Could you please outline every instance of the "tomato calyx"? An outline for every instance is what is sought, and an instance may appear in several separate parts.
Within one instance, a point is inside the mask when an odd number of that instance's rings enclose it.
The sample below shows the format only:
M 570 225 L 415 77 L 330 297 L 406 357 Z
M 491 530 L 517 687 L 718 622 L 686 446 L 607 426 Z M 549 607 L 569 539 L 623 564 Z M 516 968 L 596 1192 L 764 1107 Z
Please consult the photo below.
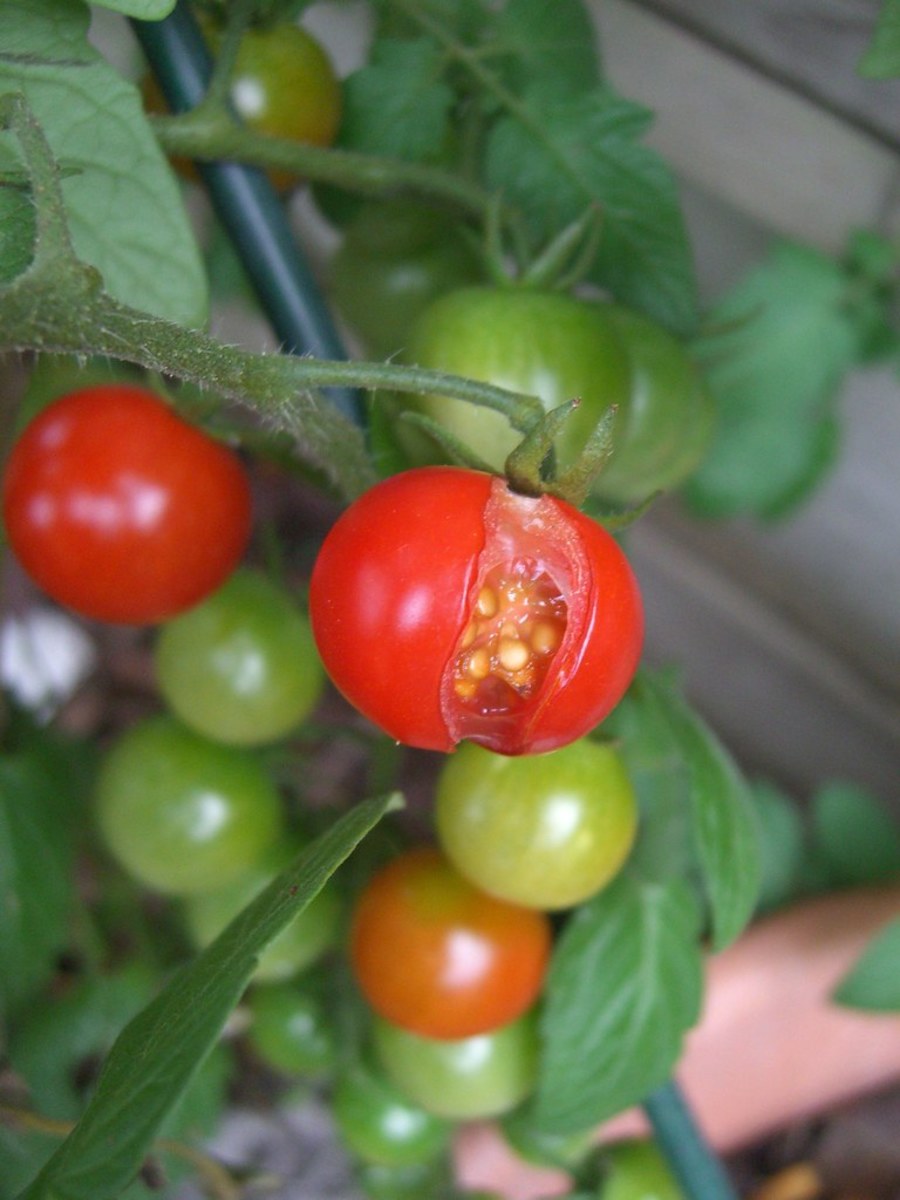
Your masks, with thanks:
M 444 671 L 441 688 L 441 712 L 453 741 L 471 740 L 503 754 L 520 753 L 532 726 L 562 680 L 560 664 L 566 661 L 568 674 L 577 667 L 579 645 L 585 633 L 585 604 L 570 604 L 567 599 L 590 591 L 590 567 L 580 540 L 551 497 L 525 497 L 510 490 L 502 478 L 494 476 L 484 514 L 485 544 L 479 557 L 467 605 L 467 617 Z

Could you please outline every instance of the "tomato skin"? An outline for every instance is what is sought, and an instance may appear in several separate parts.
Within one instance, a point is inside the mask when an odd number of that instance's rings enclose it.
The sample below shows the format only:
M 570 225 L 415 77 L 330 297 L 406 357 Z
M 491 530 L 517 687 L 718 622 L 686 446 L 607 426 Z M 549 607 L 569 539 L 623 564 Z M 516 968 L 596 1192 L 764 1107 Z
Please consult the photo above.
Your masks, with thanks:
M 640 313 L 612 303 L 606 307 L 611 322 L 621 340 L 630 360 L 632 381 L 629 399 L 621 410 L 616 425 L 614 453 L 595 482 L 594 490 L 599 496 L 620 504 L 638 502 L 656 490 L 666 490 L 681 484 L 701 462 L 711 443 L 715 421 L 715 406 L 699 372 L 680 342 L 671 333 Z
M 434 847 L 419 847 L 401 855 L 377 872 L 360 895 L 354 910 L 350 940 L 351 961 L 358 984 L 373 1009 L 395 1025 L 430 1038 L 455 1039 L 488 1032 L 510 1022 L 529 1009 L 538 996 L 548 964 L 552 934 L 546 915 L 498 900 L 468 884 Z
M 187 725 L 210 738 L 230 744 L 250 745 L 265 744 L 287 734 L 307 716 L 319 699 L 324 683 L 324 674 L 315 649 L 308 621 L 289 593 L 258 572 L 239 568 L 218 590 L 188 612 L 166 623 L 157 639 L 154 661 L 160 690 L 167 703 Z
M 402 472 L 373 487 L 343 513 L 326 538 L 315 565 L 310 585 L 310 613 L 315 639 L 327 672 L 346 698 L 390 736 L 418 748 L 449 751 L 465 737 L 505 754 L 537 753 L 569 743 L 597 724 L 621 698 L 637 666 L 643 634 L 642 608 L 636 581 L 618 545 L 600 526 L 563 501 L 547 496 L 532 500 L 512 493 L 501 478 L 459 468 L 431 467 Z M 566 606 L 565 634 L 540 683 L 531 690 L 522 705 L 493 713 L 469 711 L 454 692 L 455 656 L 490 565 L 517 560 L 532 562 L 558 585 Z
M 609 1172 L 599 1193 L 599 1200 L 685 1200 L 685 1195 L 675 1179 L 663 1155 L 652 1141 L 642 1140 L 632 1140 L 613 1145 L 606 1153 L 609 1165 Z
M 147 719 L 124 733 L 107 754 L 97 778 L 96 813 L 100 831 L 112 855 L 138 880 L 159 892 L 188 895 L 223 886 L 254 865 L 281 832 L 280 798 L 261 762 L 245 750 L 218 745 L 191 732 L 167 714 Z
M 581 402 L 556 442 L 561 466 L 570 464 L 610 405 L 627 405 L 631 385 L 628 358 L 603 305 L 589 302 L 558 292 L 486 285 L 459 289 L 437 299 L 422 313 L 409 332 L 402 361 L 487 382 L 517 392 L 538 396 L 547 411 L 577 397 Z M 439 395 L 399 398 L 397 406 L 422 412 L 473 449 L 486 464 L 498 472 L 521 437 L 498 412 Z M 417 462 L 437 462 L 441 453 L 430 439 L 400 424 L 397 435 L 409 446 Z
M 457 869 L 476 886 L 513 903 L 545 910 L 569 908 L 599 891 L 619 870 L 633 843 L 637 826 L 637 800 L 619 754 L 609 745 L 582 739 L 558 750 L 526 758 L 501 757 L 472 743 L 463 744 L 446 762 L 437 781 L 435 816 L 440 844 Z
M 184 611 L 218 587 L 236 566 L 247 546 L 251 523 L 251 495 L 245 471 L 234 453 L 187 423 L 151 391 L 130 385 L 109 384 L 70 392 L 43 410 L 27 427 L 11 452 L 4 481 L 3 508 L 8 537 L 16 556 L 34 581 L 59 603 L 88 618 L 130 624 L 154 623 Z
M 424 1038 L 377 1018 L 373 1025 L 372 1038 L 375 1055 L 385 1073 L 400 1090 L 427 1111 L 453 1120 L 474 1120 L 499 1115 L 513 1109 L 531 1093 L 536 1081 L 538 1061 L 538 1038 L 536 1016 L 533 1010 L 517 1020 L 490 1033 L 451 1041 Z
M 451 1126 L 408 1100 L 393 1084 L 363 1064 L 357 1064 L 340 1079 L 335 1089 L 333 1100 L 333 1115 L 338 1130 L 345 1145 L 364 1162 L 391 1167 L 404 1167 L 432 1161 L 448 1147 Z
M 262 1060 L 273 1069 L 287 1075 L 319 1077 L 326 1076 L 333 1070 L 338 1058 L 337 1031 L 323 996 L 313 990 L 291 982 L 252 987 L 248 1000 L 251 1023 L 247 1036 L 252 1047 Z

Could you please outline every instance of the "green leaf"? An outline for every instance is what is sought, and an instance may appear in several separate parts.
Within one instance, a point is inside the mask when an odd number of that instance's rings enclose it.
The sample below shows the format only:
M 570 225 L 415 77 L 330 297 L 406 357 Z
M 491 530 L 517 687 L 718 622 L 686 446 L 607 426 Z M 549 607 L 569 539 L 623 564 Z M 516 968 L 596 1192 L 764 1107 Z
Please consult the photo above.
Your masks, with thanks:
M 705 516 L 725 517 L 747 512 L 764 517 L 781 516 L 810 492 L 833 460 L 836 436 L 836 395 L 845 375 L 858 356 L 862 332 L 850 307 L 847 279 L 839 264 L 812 249 L 784 242 L 712 310 L 707 321 L 714 331 L 697 342 L 695 349 L 718 407 L 718 426 L 709 455 L 688 483 L 685 495 L 694 509 Z
M 174 177 L 144 117 L 138 90 L 118 75 L 86 41 L 89 11 L 81 0 L 5 0 L 0 9 L 0 92 L 24 92 L 63 171 L 62 188 L 76 254 L 100 270 L 107 290 L 118 299 L 137 308 L 183 324 L 198 326 L 205 322 L 207 307 L 206 281 L 201 257 Z M 0 135 L 0 175 L 21 169 L 17 147 L 10 133 Z M 21 258 L 21 232 L 15 240 Z M 7 259 L 3 275 L 11 269 Z
M 752 785 L 751 794 L 759 831 L 760 845 L 761 876 L 757 910 L 768 911 L 782 906 L 802 891 L 807 859 L 806 839 L 802 819 L 797 805 L 778 788 L 766 781 L 757 781 Z
M 54 748 L 49 737 L 20 752 L 0 757 L 0 1016 L 22 1004 L 55 971 L 57 955 L 68 945 L 70 913 L 74 902 L 73 859 L 75 841 L 72 828 L 80 810 L 77 775 L 68 776 L 55 757 Z
M 659 696 L 667 706 L 670 723 L 679 741 L 691 778 L 692 827 L 703 881 L 711 910 L 713 950 L 721 950 L 738 936 L 752 916 L 758 896 L 760 875 L 760 848 L 758 828 L 745 780 L 731 757 L 705 723 L 680 699 L 667 690 Z
M 511 0 L 496 14 L 487 44 L 492 51 L 501 55 L 501 73 L 506 85 L 519 94 L 538 81 L 562 92 L 574 93 L 588 90 L 599 82 L 599 67 L 595 27 L 581 0 Z
M 32 258 L 36 228 L 34 209 L 25 186 L 0 186 L 0 283 L 6 283 L 14 279 L 27 268 Z
M 549 1133 L 579 1132 L 639 1101 L 667 1078 L 681 1053 L 683 1035 L 698 1019 L 702 990 L 702 966 L 698 940 L 699 911 L 688 884 L 674 879 L 663 885 L 642 883 L 626 872 L 573 915 L 558 942 L 547 981 L 541 1023 L 543 1054 L 533 1116 L 534 1124 Z
M 872 39 L 858 66 L 859 74 L 867 78 L 882 79 L 900 76 L 900 0 L 883 0 L 881 9 Z
M 678 332 L 691 331 L 696 318 L 696 285 L 689 245 L 673 178 L 664 160 L 638 140 L 646 132 L 652 114 L 603 87 L 575 95 L 560 95 L 557 87 L 538 82 L 524 92 L 516 109 L 499 118 L 488 136 L 484 168 L 487 184 L 524 211 L 538 239 L 545 240 L 578 217 L 592 204 L 598 206 L 604 222 L 595 280 L 610 288 L 619 300 L 644 311 Z
M 858 961 L 840 983 L 833 994 L 834 1000 L 840 1004 L 869 1011 L 888 1013 L 900 1012 L 900 916 L 881 930 L 869 944 Z
M 347 77 L 343 86 L 343 115 L 338 143 L 342 148 L 411 161 L 435 161 L 442 156 L 449 132 L 449 113 L 454 100 L 453 92 L 443 79 L 445 61 L 438 46 L 428 38 L 406 40 L 383 38 L 374 42 L 369 63 Z
M 174 11 L 176 0 L 93 0 L 100 7 L 104 7 L 120 13 L 126 16 L 146 20 L 161 20 Z
M 821 790 L 814 797 L 812 811 L 812 837 L 815 856 L 823 867 L 828 881 L 832 887 L 863 886 L 891 880 L 900 876 L 900 827 L 888 808 L 860 786 L 836 781 Z
M 337 822 L 303 851 L 296 861 L 252 902 L 201 955 L 175 975 L 163 992 L 123 1030 L 108 1057 L 87 1110 L 76 1127 L 24 1194 L 21 1200 L 113 1200 L 134 1175 L 167 1114 L 183 1094 L 191 1078 L 216 1041 L 226 1019 L 250 979 L 260 952 L 312 898 L 370 829 L 397 802 L 395 797 L 363 802 Z

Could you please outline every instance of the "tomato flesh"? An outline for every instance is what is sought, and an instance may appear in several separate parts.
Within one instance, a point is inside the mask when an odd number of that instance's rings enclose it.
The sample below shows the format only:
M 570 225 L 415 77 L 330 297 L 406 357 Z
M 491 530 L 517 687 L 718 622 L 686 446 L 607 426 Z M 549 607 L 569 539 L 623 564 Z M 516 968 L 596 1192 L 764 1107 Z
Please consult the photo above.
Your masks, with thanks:
M 320 655 L 334 683 L 355 706 L 395 739 L 420 748 L 448 751 L 467 738 L 502 754 L 534 753 L 568 744 L 597 724 L 620 699 L 636 668 L 642 640 L 642 611 L 637 585 L 626 559 L 613 538 L 589 518 L 556 497 L 525 497 L 512 492 L 502 478 L 460 468 L 434 467 L 413 469 L 385 480 L 355 502 L 338 520 L 323 544 L 310 584 L 310 615 Z

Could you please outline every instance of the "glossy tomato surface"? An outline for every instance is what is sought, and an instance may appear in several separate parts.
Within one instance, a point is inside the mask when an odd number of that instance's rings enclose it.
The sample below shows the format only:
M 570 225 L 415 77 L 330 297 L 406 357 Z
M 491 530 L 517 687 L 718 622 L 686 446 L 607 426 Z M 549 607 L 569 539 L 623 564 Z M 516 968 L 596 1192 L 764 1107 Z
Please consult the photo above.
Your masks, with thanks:
M 402 357 L 404 362 L 460 375 L 538 397 L 547 411 L 575 398 L 581 402 L 556 442 L 561 466 L 570 464 L 610 405 L 626 405 L 630 391 L 630 368 L 625 351 L 604 307 L 561 293 L 510 287 L 465 287 L 440 297 L 423 312 L 410 330 Z M 398 404 L 424 413 L 475 451 L 487 465 L 502 472 L 506 457 L 521 438 L 500 413 L 462 401 L 438 395 L 399 398 Z M 399 434 L 421 462 L 430 449 L 432 462 L 437 453 L 433 443 L 400 427 Z
M 557 910 L 582 902 L 609 882 L 621 867 L 633 843 L 637 826 L 637 799 L 622 760 L 612 745 L 581 739 L 559 750 L 526 758 L 501 756 L 472 743 L 463 744 L 445 763 L 438 780 L 435 815 L 441 847 L 463 876 L 479 887 L 511 902 L 540 909 Z
M 251 1022 L 247 1037 L 254 1051 L 272 1069 L 284 1075 L 322 1077 L 331 1073 L 338 1058 L 338 1034 L 333 1014 L 320 990 L 293 981 L 254 987 L 249 991 L 247 1002 Z
M 233 452 L 186 422 L 152 392 L 136 386 L 108 384 L 72 392 L 49 405 L 27 426 L 10 455 L 3 487 L 4 520 L 12 549 L 28 573 L 54 600 L 88 618 L 131 624 L 154 623 L 188 609 L 220 585 L 235 568 L 248 543 L 251 519 L 251 496 L 244 468 Z
M 536 1018 L 533 1011 L 493 1032 L 450 1041 L 424 1038 L 377 1018 L 373 1026 L 373 1044 L 377 1059 L 387 1075 L 404 1094 L 435 1115 L 458 1120 L 473 1120 L 502 1114 L 514 1108 L 532 1092 L 536 1080 L 539 1047 Z
M 686 1200 L 685 1194 L 676 1181 L 662 1153 L 653 1142 L 645 1140 L 636 1140 L 619 1143 L 607 1151 L 609 1171 L 597 1200 Z
M 310 590 L 310 612 L 315 639 L 328 674 L 350 702 L 392 737 L 415 747 L 447 751 L 466 738 L 503 754 L 538 753 L 570 743 L 597 724 L 621 698 L 637 667 L 643 632 L 642 608 L 636 580 L 618 544 L 601 527 L 567 503 L 552 497 L 530 498 L 513 493 L 501 478 L 460 468 L 434 467 L 406 471 L 374 486 L 343 513 L 326 538 L 314 568 Z
M 345 1145 L 364 1162 L 396 1167 L 402 1167 L 431 1161 L 447 1149 L 452 1126 L 411 1101 L 381 1074 L 359 1062 L 345 1072 L 335 1088 L 333 1099 L 333 1115 L 338 1132 Z
M 360 894 L 353 915 L 350 944 L 353 971 L 362 991 L 374 1010 L 396 1025 L 428 1037 L 450 1039 L 487 1032 L 513 1020 L 530 1008 L 539 994 L 549 959 L 552 929 L 545 915 L 489 896 L 466 881 L 434 847 L 420 847 L 403 854 L 379 871 Z
M 639 312 L 612 304 L 605 307 L 629 357 L 632 381 L 628 401 L 620 410 L 615 429 L 613 454 L 594 484 L 597 494 L 619 503 L 638 502 L 655 491 L 669 489 L 683 483 L 701 462 L 711 443 L 715 420 L 715 405 L 697 367 L 682 344 L 672 334 Z

